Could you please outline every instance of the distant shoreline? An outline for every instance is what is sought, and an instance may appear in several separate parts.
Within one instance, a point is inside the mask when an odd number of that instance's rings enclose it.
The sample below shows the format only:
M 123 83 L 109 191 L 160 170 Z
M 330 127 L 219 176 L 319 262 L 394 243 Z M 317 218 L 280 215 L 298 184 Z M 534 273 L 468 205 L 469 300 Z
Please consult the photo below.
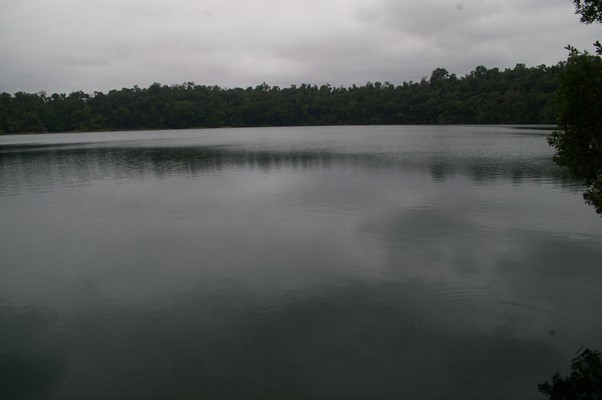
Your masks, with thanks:
M 557 92 L 564 68 L 563 64 L 528 68 L 518 63 L 514 69 L 487 68 L 480 66 L 467 75 L 459 77 L 441 68 L 434 70 L 429 78 L 397 85 L 386 82 L 368 82 L 364 86 L 336 87 L 327 84 L 321 86 L 305 84 L 283 88 L 265 83 L 255 87 L 229 89 L 192 83 L 168 86 L 155 83 L 146 88 L 135 87 L 88 94 L 80 91 L 67 94 L 26 93 L 20 92 L 13 94 L 3 93 L 0 97 L 0 132 L 7 134 L 31 132 L 123 131 L 140 130 L 239 127 L 402 125 L 497 125 L 501 124 L 523 126 L 539 124 L 553 125 L 556 121 L 558 113 Z
M 139 129 L 92 130 L 84 130 L 57 132 L 30 132 L 8 133 L 0 133 L 0 137 L 5 136 L 33 135 L 42 136 L 46 135 L 67 134 L 72 135 L 86 133 L 126 132 L 143 132 L 166 131 L 191 130 L 220 129 L 235 129 L 258 128 L 283 128 L 308 127 L 363 126 L 455 126 L 468 126 L 472 127 L 479 126 L 503 126 L 512 129 L 543 131 L 552 131 L 558 129 L 557 125 L 543 124 L 452 124 L 360 124 L 356 125 L 346 124 L 341 125 L 278 125 L 256 126 L 231 126 L 209 127 L 173 128 Z

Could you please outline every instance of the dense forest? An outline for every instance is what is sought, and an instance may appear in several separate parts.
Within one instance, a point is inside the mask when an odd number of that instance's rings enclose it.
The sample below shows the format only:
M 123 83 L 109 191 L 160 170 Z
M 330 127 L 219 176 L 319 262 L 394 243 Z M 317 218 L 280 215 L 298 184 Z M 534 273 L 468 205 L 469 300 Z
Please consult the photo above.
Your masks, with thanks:
M 378 82 L 348 87 L 319 86 L 306 84 L 284 88 L 264 84 L 254 87 L 230 89 L 189 83 L 169 86 L 156 83 L 147 88 L 128 88 L 90 95 L 80 91 L 67 94 L 55 94 L 18 92 L 13 95 L 6 93 L 0 94 L 0 133 L 192 128 L 196 127 L 249 126 L 399 124 L 548 124 L 557 122 L 556 93 L 565 62 L 552 66 L 526 67 L 523 63 L 504 70 L 479 66 L 467 75 L 459 77 L 441 68 L 434 70 L 429 78 L 424 78 L 419 82 L 405 82 L 399 85 Z

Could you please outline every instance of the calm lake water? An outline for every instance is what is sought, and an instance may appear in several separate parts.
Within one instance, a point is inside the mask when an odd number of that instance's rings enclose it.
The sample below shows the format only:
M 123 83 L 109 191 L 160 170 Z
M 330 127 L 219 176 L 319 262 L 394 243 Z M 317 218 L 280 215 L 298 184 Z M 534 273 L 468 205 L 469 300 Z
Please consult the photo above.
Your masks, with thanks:
M 391 126 L 233 129 L 0 136 L 0 397 L 113 398 L 253 397 L 538 398 L 537 386 L 559 369 L 564 374 L 580 346 L 602 349 L 602 220 L 582 200 L 579 186 L 549 160 L 553 152 L 546 142 L 548 131 L 478 126 L 431 127 Z

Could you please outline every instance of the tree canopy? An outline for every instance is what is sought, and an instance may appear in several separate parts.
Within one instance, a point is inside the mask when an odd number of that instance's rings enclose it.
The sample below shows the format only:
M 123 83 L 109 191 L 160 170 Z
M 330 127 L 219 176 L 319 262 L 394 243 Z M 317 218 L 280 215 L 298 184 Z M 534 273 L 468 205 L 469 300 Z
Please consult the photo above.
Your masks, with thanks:
M 577 13 L 581 15 L 581 22 L 588 24 L 596 22 L 601 23 L 602 21 L 602 1 L 598 0 L 573 0 Z M 598 40 L 593 44 L 596 48 L 598 54 L 602 54 L 602 45 Z
M 589 24 L 595 22 L 602 22 L 602 2 L 599 0 L 573 0 L 577 13 L 581 15 L 581 22 Z
M 538 385 L 538 389 L 542 394 L 547 395 L 550 400 L 559 400 L 586 399 L 597 400 L 602 399 L 602 366 L 599 352 L 585 349 L 577 357 L 573 359 L 571 364 L 572 372 L 567 376 L 563 378 L 558 372 L 549 380 L 542 384 Z
M 559 128 L 549 137 L 549 142 L 557 151 L 554 158 L 557 163 L 566 167 L 577 177 L 583 181 L 588 188 L 584 195 L 587 203 L 593 205 L 598 213 L 602 213 L 602 58 L 581 52 L 575 49 L 571 49 L 565 73 L 561 80 L 559 107 L 560 111 L 558 123 Z
M 568 46 L 569 54 L 565 69 L 561 79 L 558 104 L 559 108 L 558 129 L 549 137 L 549 142 L 557 151 L 554 158 L 557 163 L 567 167 L 578 179 L 582 180 L 587 187 L 584 197 L 587 203 L 594 206 L 597 213 L 602 214 L 602 57 L 602 49 L 598 41 L 596 45 L 598 55 L 593 55 Z M 602 2 L 598 0 L 573 0 L 577 11 L 581 16 L 581 20 L 586 23 L 602 22 Z
M 0 131 L 7 133 L 150 129 L 169 129 L 232 126 L 342 125 L 395 124 L 535 124 L 555 122 L 557 111 L 555 95 L 564 63 L 551 66 L 526 67 L 523 63 L 503 70 L 479 66 L 465 76 L 459 77 L 442 68 L 435 69 L 430 76 L 418 82 L 405 82 L 399 85 L 377 82 L 369 82 L 362 86 L 336 87 L 326 84 L 321 86 L 306 84 L 282 88 L 264 83 L 255 87 L 226 89 L 216 86 L 197 85 L 191 82 L 169 86 L 156 83 L 146 88 L 135 87 L 88 94 L 80 91 L 67 94 L 28 93 L 19 92 L 12 95 L 4 92 L 0 96 Z

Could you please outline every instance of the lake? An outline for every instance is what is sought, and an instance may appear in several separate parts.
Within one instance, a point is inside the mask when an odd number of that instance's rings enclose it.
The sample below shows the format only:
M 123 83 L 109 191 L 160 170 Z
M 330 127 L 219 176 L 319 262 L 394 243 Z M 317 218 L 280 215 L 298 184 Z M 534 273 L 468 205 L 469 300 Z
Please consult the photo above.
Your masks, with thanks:
M 582 188 L 550 160 L 554 150 L 545 143 L 549 131 L 503 126 L 359 126 L 226 129 L 4 136 L 0 138 L 0 397 L 105 398 L 267 397 L 272 398 L 538 398 L 537 386 L 558 370 L 567 374 L 571 360 L 582 346 L 602 350 L 602 221 L 581 197 Z

